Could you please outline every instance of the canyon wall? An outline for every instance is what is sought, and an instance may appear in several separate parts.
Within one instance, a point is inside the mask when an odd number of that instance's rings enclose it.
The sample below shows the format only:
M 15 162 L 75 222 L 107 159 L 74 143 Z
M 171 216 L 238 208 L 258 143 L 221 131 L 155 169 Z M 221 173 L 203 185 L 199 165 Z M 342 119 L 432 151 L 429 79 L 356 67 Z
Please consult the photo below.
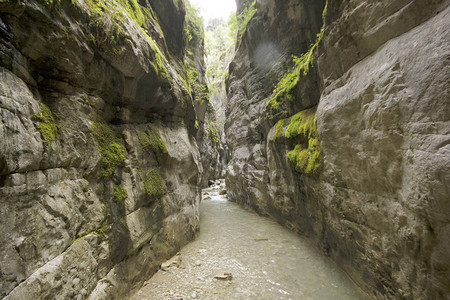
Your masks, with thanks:
M 450 196 L 448 183 L 450 179 L 450 120 L 449 92 L 450 14 L 449 1 L 440 0 L 392 1 L 354 1 L 259 0 L 254 1 L 237 1 L 240 16 L 251 14 L 238 39 L 235 57 L 230 66 L 227 82 L 228 102 L 225 128 L 230 155 L 226 179 L 230 199 L 254 209 L 260 214 L 272 216 L 285 226 L 306 236 L 319 248 L 337 262 L 364 291 L 379 299 L 445 299 L 450 294 Z
M 182 0 L 131 1 L 53 0 L 40 1 L 0 1 L 0 254 L 0 295 L 6 299 L 105 299 L 120 298 L 156 271 L 161 261 L 171 256 L 195 236 L 198 230 L 200 187 L 206 180 L 203 163 L 214 160 L 210 152 L 215 145 L 200 153 L 197 138 L 208 134 L 205 128 L 196 124 L 203 122 L 208 101 L 198 105 L 193 85 L 201 84 L 204 71 L 202 41 L 188 38 L 193 29 L 185 21 L 186 9 Z M 201 74 L 193 79 L 188 75 L 194 71 Z

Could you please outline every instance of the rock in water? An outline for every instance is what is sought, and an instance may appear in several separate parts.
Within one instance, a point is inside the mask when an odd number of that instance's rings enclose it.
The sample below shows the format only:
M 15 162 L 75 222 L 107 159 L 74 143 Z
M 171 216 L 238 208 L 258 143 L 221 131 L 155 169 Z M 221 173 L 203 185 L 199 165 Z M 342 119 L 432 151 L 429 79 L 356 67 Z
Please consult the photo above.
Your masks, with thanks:
M 165 271 L 166 271 L 172 268 L 177 268 L 181 265 L 182 259 L 181 254 L 179 253 L 177 253 L 174 257 L 162 264 L 161 265 L 161 269 Z
M 233 278 L 231 273 L 225 273 L 218 275 L 214 276 L 214 278 L 218 280 L 231 281 Z

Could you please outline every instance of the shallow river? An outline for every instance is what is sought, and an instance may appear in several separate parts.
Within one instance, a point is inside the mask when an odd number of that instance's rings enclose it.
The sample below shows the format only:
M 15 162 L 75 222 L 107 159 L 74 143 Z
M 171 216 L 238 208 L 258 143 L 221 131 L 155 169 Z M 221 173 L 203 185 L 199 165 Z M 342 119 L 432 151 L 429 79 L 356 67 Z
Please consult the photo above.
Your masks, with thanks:
M 211 200 L 203 200 L 200 207 L 201 215 L 199 238 L 181 250 L 181 264 L 177 267 L 172 267 L 165 271 L 161 270 L 145 283 L 144 287 L 135 294 L 132 299 L 274 299 L 367 299 L 362 293 L 334 263 L 322 255 L 304 239 L 284 228 L 270 219 L 259 216 L 253 212 L 246 210 L 218 195 L 217 186 L 203 191 L 210 194 Z M 216 279 L 215 276 L 228 277 L 223 273 L 231 273 L 231 280 Z

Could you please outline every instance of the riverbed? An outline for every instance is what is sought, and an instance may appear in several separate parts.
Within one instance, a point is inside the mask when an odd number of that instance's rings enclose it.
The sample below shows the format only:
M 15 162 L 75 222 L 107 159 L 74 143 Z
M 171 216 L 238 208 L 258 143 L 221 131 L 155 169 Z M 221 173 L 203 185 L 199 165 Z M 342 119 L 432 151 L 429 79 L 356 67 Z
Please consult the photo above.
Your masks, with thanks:
M 262 217 L 251 211 L 244 209 L 235 203 L 227 201 L 226 195 L 219 195 L 220 191 L 225 189 L 223 182 L 210 188 L 203 190 L 203 199 L 200 208 L 200 233 L 198 239 L 191 243 L 181 250 L 180 254 L 167 264 L 162 266 L 167 270 L 159 270 L 131 299 L 135 300 L 152 299 L 263 299 L 331 299 L 335 300 L 368 299 L 336 265 L 300 236 L 284 228 L 271 219 Z

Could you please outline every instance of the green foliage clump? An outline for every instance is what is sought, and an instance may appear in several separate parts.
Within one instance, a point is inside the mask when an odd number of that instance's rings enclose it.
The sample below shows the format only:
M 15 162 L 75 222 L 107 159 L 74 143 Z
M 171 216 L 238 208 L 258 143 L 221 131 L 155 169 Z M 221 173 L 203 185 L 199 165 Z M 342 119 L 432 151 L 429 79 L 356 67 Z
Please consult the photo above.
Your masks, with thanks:
M 60 5 L 61 4 L 61 0 L 45 0 L 43 1 L 47 6 L 51 7 L 55 7 Z
M 202 104 L 206 101 L 210 100 L 209 99 L 210 93 L 209 95 L 208 87 L 204 84 L 199 83 L 199 78 L 197 70 L 195 70 L 195 66 L 191 67 L 193 68 L 189 68 L 187 72 L 188 76 L 188 81 L 192 91 L 194 95 L 194 100 Z
M 282 132 L 286 119 L 282 119 L 278 121 L 276 125 L 275 132 L 273 137 L 273 141 L 276 141 L 277 138 Z
M 146 131 L 144 131 L 138 132 L 138 136 L 140 141 L 141 146 L 146 150 L 149 150 L 156 154 L 164 153 L 168 153 L 168 151 L 166 145 L 164 141 L 160 136 L 158 132 L 158 130 L 153 127 L 151 127 Z
M 292 101 L 294 89 L 296 88 L 301 77 L 307 75 L 311 66 L 312 66 L 314 58 L 314 54 L 317 48 L 323 37 L 325 29 L 325 25 L 323 25 L 320 31 L 317 35 L 315 42 L 313 43 L 308 51 L 299 57 L 293 56 L 294 70 L 285 74 L 282 78 L 277 84 L 269 101 L 268 101 L 266 106 L 270 106 L 273 110 L 279 110 L 281 105 L 285 100 Z M 323 18 L 325 18 L 327 7 L 328 2 L 327 2 L 324 9 L 323 14 Z
M 309 156 L 309 152 L 308 150 L 303 148 L 302 145 L 298 144 L 299 145 L 296 145 L 294 150 L 289 151 L 287 155 L 290 166 L 298 171 L 305 170 L 308 164 Z
M 114 199 L 116 202 L 120 202 L 128 198 L 128 194 L 126 189 L 121 185 L 117 185 L 119 186 L 114 186 Z
M 304 110 L 291 117 L 290 123 L 286 129 L 285 133 L 285 137 L 290 139 L 300 135 L 302 135 L 308 138 L 317 136 L 316 117 L 315 112 L 316 114 L 315 108 Z
M 240 46 L 239 45 L 242 40 L 243 36 L 246 32 L 247 26 L 251 19 L 253 18 L 257 11 L 256 4 L 256 0 L 252 2 L 252 4 L 248 7 L 247 7 L 238 15 L 231 16 L 228 22 L 229 28 L 230 28 L 232 32 L 237 32 L 236 35 L 236 45 Z
M 213 143 L 219 143 L 220 141 L 220 130 L 216 122 L 214 121 L 207 121 L 206 123 L 209 135 L 210 138 Z
M 187 42 L 191 42 L 193 40 L 199 42 L 200 44 L 203 43 L 204 37 L 203 20 L 199 11 L 199 8 L 192 6 L 188 1 L 186 4 L 186 10 L 184 30 Z
M 96 234 L 96 235 L 101 237 L 105 237 L 107 233 L 108 233 L 111 228 L 110 227 L 107 223 L 106 221 L 104 222 L 103 222 L 101 226 L 95 229 L 90 233 L 92 233 Z
M 40 105 L 42 111 L 38 114 L 33 115 L 33 118 L 40 122 L 37 128 L 42 135 L 44 144 L 49 145 L 54 141 L 55 141 L 57 137 L 60 133 L 61 124 L 56 123 L 52 112 L 49 107 L 42 103 Z
M 126 157 L 127 151 L 121 139 L 117 138 L 109 126 L 103 121 L 96 121 L 98 122 L 93 122 L 92 133 L 96 138 L 99 145 L 98 148 L 102 158 L 102 162 L 103 166 L 102 175 L 106 177 L 110 176 L 114 173 L 116 166 L 120 165 L 124 161 Z
M 146 193 L 149 197 L 158 196 L 162 195 L 163 191 L 163 180 L 157 170 L 153 169 L 149 169 L 146 173 L 144 179 L 144 188 Z
M 110 230 L 111 228 L 108 224 L 107 220 L 105 220 L 100 226 L 93 228 L 84 233 L 80 236 L 78 237 L 76 241 L 79 241 L 89 234 L 93 234 L 99 237 L 104 238 Z
M 302 111 L 290 118 L 290 123 L 286 129 L 285 133 L 285 137 L 290 139 L 293 138 L 298 138 L 302 142 L 296 145 L 294 149 L 288 152 L 287 157 L 290 166 L 299 172 L 303 172 L 309 175 L 315 175 L 320 172 L 322 163 L 321 150 L 317 137 L 317 120 L 315 114 L 315 108 Z
M 145 18 L 143 12 L 143 11 L 137 0 L 121 0 L 120 2 L 125 9 L 128 15 L 134 20 L 137 25 L 141 26 L 141 27 L 145 25 Z

